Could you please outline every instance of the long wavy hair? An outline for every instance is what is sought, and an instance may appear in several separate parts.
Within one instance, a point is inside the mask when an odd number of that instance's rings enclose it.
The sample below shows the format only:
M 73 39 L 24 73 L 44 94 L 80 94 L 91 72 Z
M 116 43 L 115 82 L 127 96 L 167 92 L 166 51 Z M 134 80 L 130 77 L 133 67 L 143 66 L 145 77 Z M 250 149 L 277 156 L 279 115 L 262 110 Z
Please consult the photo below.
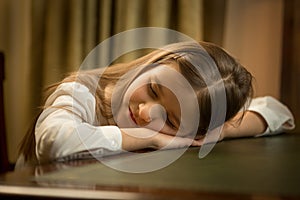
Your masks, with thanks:
M 130 84 L 136 77 L 150 69 L 160 64 L 165 64 L 174 63 L 178 64 L 181 73 L 189 82 L 197 95 L 200 113 L 200 119 L 197 134 L 205 134 L 210 123 L 212 113 L 211 109 L 212 103 L 209 89 L 204 77 L 191 62 L 196 59 L 200 65 L 206 54 L 211 58 L 218 71 L 212 70 L 212 74 L 207 75 L 217 77 L 209 86 L 210 88 L 219 87 L 219 83 L 223 83 L 226 95 L 226 114 L 225 121 L 232 119 L 239 111 L 245 107 L 247 100 L 251 99 L 253 94 L 252 81 L 252 76 L 236 59 L 223 49 L 215 44 L 204 42 L 195 43 L 191 42 L 184 42 L 182 43 L 175 43 L 153 51 L 141 57 L 130 62 L 114 64 L 104 69 L 100 68 L 91 70 L 80 71 L 69 74 L 66 78 L 59 82 L 52 85 L 45 89 L 44 98 L 44 102 L 56 89 L 61 83 L 76 81 L 86 86 L 94 96 L 96 101 L 97 125 L 117 125 L 113 119 L 111 104 L 111 99 L 106 97 L 105 90 L 106 87 L 114 87 L 119 80 L 128 72 L 132 72 L 130 76 L 125 80 L 122 88 L 118 88 L 121 96 Z M 43 105 L 38 115 L 27 132 L 20 145 L 19 154 L 23 154 L 25 161 L 36 160 L 35 148 L 36 144 L 35 139 L 35 125 L 39 115 L 45 108 L 44 103 Z

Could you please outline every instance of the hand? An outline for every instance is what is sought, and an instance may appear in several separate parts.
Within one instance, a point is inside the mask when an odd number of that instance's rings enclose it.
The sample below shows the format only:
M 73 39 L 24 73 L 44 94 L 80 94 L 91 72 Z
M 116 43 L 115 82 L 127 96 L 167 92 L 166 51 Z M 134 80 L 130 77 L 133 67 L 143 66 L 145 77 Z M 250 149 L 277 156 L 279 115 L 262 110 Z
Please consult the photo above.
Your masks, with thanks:
M 173 136 L 161 133 L 157 133 L 153 138 L 153 148 L 158 149 L 165 148 L 169 149 L 176 148 L 181 148 L 191 146 L 201 146 L 202 142 L 202 139 L 196 140 L 190 138 L 184 137 Z

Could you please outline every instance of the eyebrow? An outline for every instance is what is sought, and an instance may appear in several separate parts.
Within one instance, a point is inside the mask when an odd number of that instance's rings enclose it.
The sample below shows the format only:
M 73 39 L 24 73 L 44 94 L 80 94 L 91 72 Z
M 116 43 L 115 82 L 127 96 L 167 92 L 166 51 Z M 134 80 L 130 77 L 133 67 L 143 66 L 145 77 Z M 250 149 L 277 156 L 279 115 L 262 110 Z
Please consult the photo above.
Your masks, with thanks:
M 173 112 L 167 112 L 167 115 L 169 116 L 169 120 L 178 130 L 179 128 L 180 122 L 177 116 L 176 115 L 175 116 Z M 164 92 L 162 86 L 156 76 L 153 77 L 153 78 L 156 84 L 158 89 L 158 93 L 162 96 L 164 96 Z

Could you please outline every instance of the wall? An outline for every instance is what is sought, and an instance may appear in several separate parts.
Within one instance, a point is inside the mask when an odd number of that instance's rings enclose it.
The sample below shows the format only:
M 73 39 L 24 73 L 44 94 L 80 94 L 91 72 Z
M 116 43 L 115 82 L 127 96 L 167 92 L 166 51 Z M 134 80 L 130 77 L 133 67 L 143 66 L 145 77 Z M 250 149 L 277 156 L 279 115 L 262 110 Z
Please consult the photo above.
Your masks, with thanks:
M 228 0 L 226 15 L 224 40 L 223 40 L 225 49 L 226 49 L 239 59 L 241 63 L 245 65 L 254 76 L 256 80 L 255 85 L 256 96 L 267 95 L 271 95 L 277 98 L 280 98 L 280 85 L 281 63 L 282 32 L 283 14 L 283 0 Z

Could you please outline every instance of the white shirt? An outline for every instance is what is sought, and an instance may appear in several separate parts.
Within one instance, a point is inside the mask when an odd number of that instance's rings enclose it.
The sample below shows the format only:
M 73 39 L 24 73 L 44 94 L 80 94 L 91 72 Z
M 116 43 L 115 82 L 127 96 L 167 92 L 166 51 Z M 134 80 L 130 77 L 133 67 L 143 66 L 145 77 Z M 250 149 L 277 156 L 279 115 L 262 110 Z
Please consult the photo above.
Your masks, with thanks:
M 35 127 L 36 145 L 36 154 L 39 162 L 46 162 L 52 160 L 65 160 L 77 158 L 83 158 L 90 155 L 87 150 L 92 151 L 94 156 L 104 156 L 113 153 L 118 153 L 122 151 L 122 137 L 120 129 L 116 126 L 98 126 L 94 125 L 96 120 L 95 105 L 95 98 L 84 85 L 76 82 L 70 82 L 59 85 L 55 92 L 50 96 L 46 102 L 46 106 L 53 106 L 45 109 L 39 117 Z M 272 97 L 267 96 L 253 99 L 248 109 L 258 113 L 264 118 L 267 123 L 268 127 L 265 133 L 258 136 L 272 135 L 280 133 L 294 128 L 294 119 L 289 109 L 277 100 Z M 72 109 L 72 112 L 62 109 L 52 108 L 56 106 Z
M 266 97 L 261 97 L 252 99 L 251 103 L 247 110 L 255 112 L 260 114 L 265 120 L 268 126 L 265 132 L 256 136 L 256 137 L 261 136 L 274 135 L 279 134 L 285 131 L 294 129 L 295 127 L 294 118 L 290 110 L 284 105 L 280 102 L 274 98 L 269 96 L 264 96 Z
M 41 163 L 75 154 L 76 159 L 81 157 L 80 154 L 76 155 L 75 153 L 82 152 L 82 155 L 89 155 L 88 149 L 96 156 L 103 156 L 103 154 L 117 153 L 121 151 L 122 141 L 121 130 L 116 126 L 95 126 L 96 117 L 95 108 L 95 97 L 90 93 L 88 88 L 81 84 L 76 82 L 70 82 L 59 85 L 55 92 L 49 96 L 45 105 L 46 107 L 51 106 L 42 112 L 38 119 L 35 127 L 36 151 L 37 158 Z M 65 109 L 55 108 L 53 107 L 58 107 L 69 108 L 72 112 Z

